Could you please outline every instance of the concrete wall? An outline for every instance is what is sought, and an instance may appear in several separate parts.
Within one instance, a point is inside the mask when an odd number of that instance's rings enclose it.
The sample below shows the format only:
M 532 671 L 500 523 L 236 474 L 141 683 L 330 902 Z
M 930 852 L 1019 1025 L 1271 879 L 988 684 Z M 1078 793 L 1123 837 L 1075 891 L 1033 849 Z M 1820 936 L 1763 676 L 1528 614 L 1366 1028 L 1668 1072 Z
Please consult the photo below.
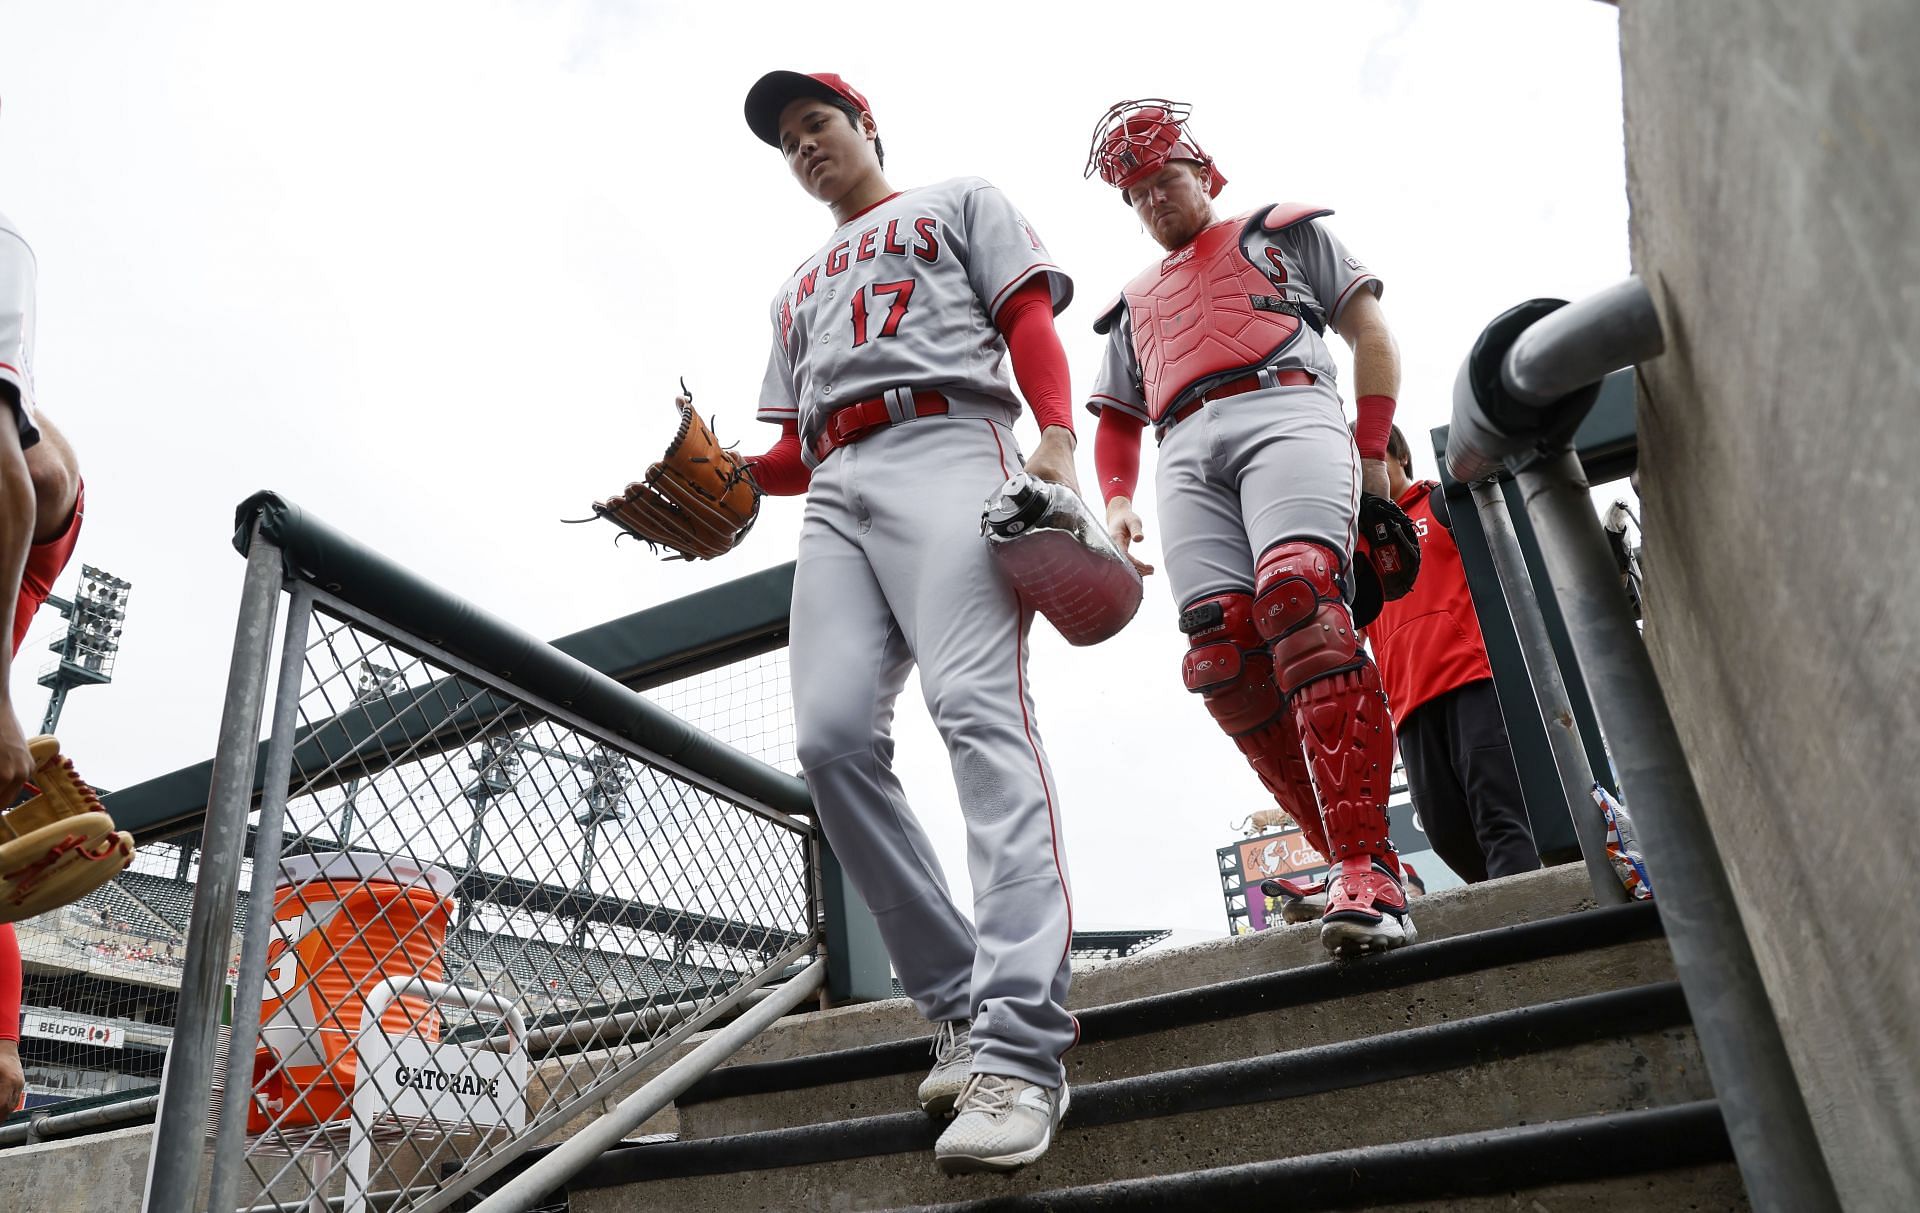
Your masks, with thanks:
M 1850 1209 L 1920 1209 L 1920 842 L 1920 491 L 1920 152 L 1920 5 L 1903 0 L 1621 0 L 1621 26 L 1634 263 L 1660 302 L 1670 353 L 1644 368 L 1639 414 L 1649 589 L 1647 634 L 1835 1178 Z

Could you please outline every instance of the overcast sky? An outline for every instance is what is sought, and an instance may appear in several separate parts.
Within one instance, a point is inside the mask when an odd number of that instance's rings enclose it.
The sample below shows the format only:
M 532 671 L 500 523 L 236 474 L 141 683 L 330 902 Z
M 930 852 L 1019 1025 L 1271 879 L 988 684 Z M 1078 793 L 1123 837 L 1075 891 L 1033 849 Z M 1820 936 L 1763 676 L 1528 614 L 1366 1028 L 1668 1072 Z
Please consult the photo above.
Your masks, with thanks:
M 744 548 L 717 563 L 660 563 L 598 527 L 558 525 L 642 471 L 672 431 L 670 396 L 684 374 L 726 439 L 760 450 L 774 431 L 753 420 L 772 293 L 833 226 L 740 118 L 744 90 L 769 68 L 840 71 L 871 99 L 896 187 L 973 174 L 993 179 L 1022 208 L 1078 287 L 1059 323 L 1082 398 L 1098 355 L 1090 326 L 1101 303 L 1157 251 L 1111 189 L 1080 177 L 1094 120 L 1113 100 L 1154 94 L 1192 102 L 1195 131 L 1230 179 L 1222 214 L 1285 198 L 1333 206 L 1333 228 L 1386 282 L 1385 306 L 1405 359 L 1400 419 L 1428 476 L 1427 430 L 1445 422 L 1454 371 L 1482 324 L 1522 298 L 1591 292 L 1628 272 L 1616 11 L 1593 1 L 876 6 L 547 2 L 216 4 L 0 0 L 0 205 L 35 246 L 40 262 L 38 395 L 79 449 L 90 508 L 77 559 L 106 568 L 134 583 L 117 681 L 72 696 L 60 731 L 85 776 L 120 788 L 211 754 L 243 564 L 229 545 L 233 506 L 266 487 L 540 636 L 555 636 L 792 558 L 801 503 L 771 498 Z M 1184 646 L 1162 578 L 1151 579 L 1142 614 L 1118 640 L 1076 651 L 1038 624 L 1032 671 L 1045 738 L 1060 780 L 1079 923 L 1224 927 L 1212 853 L 1266 797 L 1177 674 Z M 910 683 L 898 722 L 902 775 L 962 887 L 964 840 L 943 753 Z M 30 643 L 15 668 L 14 700 L 32 727 L 46 701 L 33 679 L 48 655 Z M 1082 414 L 1081 478 L 1091 484 L 1091 419 Z M 1158 560 L 1159 521 L 1148 511 L 1147 559 Z M 1213 27 L 1181 26 L 1175 15 L 1219 13 Z M 58 629 L 44 610 L 32 637 Z

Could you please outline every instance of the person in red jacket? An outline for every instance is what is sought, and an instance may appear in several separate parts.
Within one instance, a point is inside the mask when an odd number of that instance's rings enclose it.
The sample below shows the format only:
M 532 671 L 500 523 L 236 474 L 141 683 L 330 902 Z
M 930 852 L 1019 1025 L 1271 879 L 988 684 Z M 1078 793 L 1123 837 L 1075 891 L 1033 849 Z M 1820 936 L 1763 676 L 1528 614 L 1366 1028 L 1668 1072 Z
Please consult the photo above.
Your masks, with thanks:
M 1421 566 L 1411 593 L 1387 603 L 1365 631 L 1383 681 L 1413 802 L 1435 852 L 1469 884 L 1541 867 L 1525 811 L 1521 788 L 1483 640 L 1442 496 L 1435 481 L 1413 481 L 1410 448 L 1396 425 L 1389 434 L 1387 466 L 1392 497 L 1414 522 L 1421 541 Z

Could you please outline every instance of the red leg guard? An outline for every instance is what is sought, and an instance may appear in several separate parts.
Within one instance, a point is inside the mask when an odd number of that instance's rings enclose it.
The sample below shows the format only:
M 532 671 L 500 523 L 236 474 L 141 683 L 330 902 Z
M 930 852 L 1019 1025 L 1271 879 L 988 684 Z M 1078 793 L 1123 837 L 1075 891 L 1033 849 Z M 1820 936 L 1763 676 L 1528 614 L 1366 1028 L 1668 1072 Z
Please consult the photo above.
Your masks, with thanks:
M 1347 924 L 1357 932 L 1355 951 L 1394 946 L 1411 938 L 1398 860 L 1389 838 L 1386 805 L 1390 790 L 1392 740 L 1378 672 L 1361 648 L 1337 579 L 1338 559 L 1332 551 L 1316 543 L 1293 541 L 1274 546 L 1258 562 L 1254 619 L 1273 652 L 1276 684 L 1289 699 L 1319 801 L 1332 864 L 1323 939 Z
M 1201 694 L 1210 713 L 1245 756 L 1265 788 L 1301 828 L 1310 845 L 1328 855 L 1326 839 L 1294 718 L 1286 707 L 1273 678 L 1272 659 L 1252 619 L 1253 599 L 1249 594 L 1237 593 L 1214 596 L 1191 605 L 1180 617 L 1180 627 L 1189 636 L 1190 649 L 1183 663 L 1183 678 L 1189 690 Z

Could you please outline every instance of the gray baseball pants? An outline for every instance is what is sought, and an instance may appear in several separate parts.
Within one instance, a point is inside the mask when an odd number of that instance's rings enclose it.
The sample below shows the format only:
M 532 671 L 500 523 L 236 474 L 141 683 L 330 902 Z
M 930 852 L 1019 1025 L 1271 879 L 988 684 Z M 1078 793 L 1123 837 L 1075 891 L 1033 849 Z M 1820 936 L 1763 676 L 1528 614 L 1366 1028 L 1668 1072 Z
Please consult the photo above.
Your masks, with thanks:
M 935 1022 L 973 1017 L 973 1069 L 1057 1087 L 1064 1079 L 1060 1057 L 1078 1036 L 1067 1010 L 1071 913 L 1056 785 L 1040 739 L 1027 677 L 1027 638 L 1032 617 L 991 562 L 978 525 L 985 498 L 1021 465 L 1012 433 L 989 419 L 934 416 L 897 424 L 832 453 L 813 472 L 802 528 L 792 602 L 790 661 L 799 759 L 828 841 L 876 920 L 900 981 L 922 1015 Z M 966 823 L 975 926 L 970 926 L 949 896 L 941 868 L 892 768 L 893 703 L 916 662 L 929 711 L 945 742 Z
M 1341 401 L 1330 382 L 1249 392 L 1210 403 L 1171 428 L 1160 446 L 1155 473 L 1157 507 L 1164 532 L 1162 547 L 1170 588 L 1180 608 L 1217 593 L 1253 591 L 1257 557 L 1275 544 L 1290 539 L 1313 540 L 1348 558 L 1353 549 L 1360 488 L 1359 464 Z

